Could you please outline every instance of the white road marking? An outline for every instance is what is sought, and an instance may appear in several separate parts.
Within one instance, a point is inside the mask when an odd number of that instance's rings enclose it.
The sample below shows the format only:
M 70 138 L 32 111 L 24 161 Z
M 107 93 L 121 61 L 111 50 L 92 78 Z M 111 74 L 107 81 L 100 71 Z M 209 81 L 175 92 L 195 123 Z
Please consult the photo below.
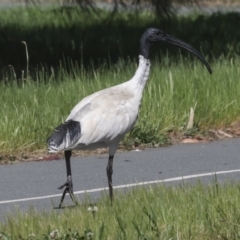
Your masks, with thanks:
M 150 181 L 137 183 L 128 184 L 115 186 L 114 189 L 126 188 L 136 186 L 148 185 L 152 184 L 169 182 L 185 180 L 193 178 L 197 178 L 202 177 L 216 175 L 231 173 L 240 172 L 240 169 L 234 169 L 236 170 L 223 171 L 213 172 L 200 174 L 188 175 L 179 177 L 169 178 L 167 179 Z M 44 199 L 56 197 L 60 197 L 62 196 L 62 192 L 61 194 L 58 194 L 43 196 L 28 198 L 16 199 L 10 200 L 0 201 L 0 204 L 10 203 L 23 202 L 27 201 Z M 99 188 L 87 190 L 83 190 L 74 192 L 75 195 L 86 193 L 100 192 L 101 191 L 108 190 L 108 187 L 103 187 L 105 188 Z

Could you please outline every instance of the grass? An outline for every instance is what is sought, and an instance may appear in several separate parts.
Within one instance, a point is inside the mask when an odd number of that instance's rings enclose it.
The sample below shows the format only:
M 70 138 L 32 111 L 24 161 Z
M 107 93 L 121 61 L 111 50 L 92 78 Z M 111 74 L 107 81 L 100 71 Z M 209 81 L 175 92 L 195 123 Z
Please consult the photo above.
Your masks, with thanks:
M 4 239 L 104 239 L 143 239 L 147 240 L 154 239 L 193 239 L 197 240 L 218 239 L 238 239 L 240 236 L 239 199 L 240 195 L 239 188 L 239 184 L 232 182 L 220 184 L 215 178 L 210 185 L 202 184 L 200 181 L 193 185 L 185 183 L 174 186 L 167 186 L 161 185 L 143 188 L 133 188 L 125 193 L 117 192 L 113 206 L 110 206 L 109 200 L 106 194 L 101 197 L 96 204 L 91 202 L 87 197 L 78 207 L 61 210 L 59 213 L 55 210 L 40 213 L 32 208 L 28 212 L 9 215 L 4 223 L 0 223 L 1 234 L 7 238 Z
M 0 50 L 1 54 L 0 63 L 0 78 L 8 69 L 9 64 L 13 65 L 18 79 L 21 78 L 23 68 L 26 74 L 26 59 L 25 48 L 21 41 L 26 42 L 29 50 L 29 70 L 33 76 L 36 67 L 43 65 L 49 68 L 53 67 L 56 69 L 64 58 L 74 60 L 88 68 L 93 61 L 95 66 L 101 66 L 103 60 L 108 63 L 117 63 L 120 58 L 126 59 L 128 58 L 133 59 L 137 56 L 139 48 L 139 38 L 147 27 L 158 27 L 166 32 L 187 42 L 201 51 L 210 59 L 217 58 L 223 55 L 230 57 L 240 54 L 240 34 L 238 30 L 238 26 L 231 23 L 240 21 L 240 17 L 238 13 L 227 13 L 225 14 L 217 13 L 210 16 L 204 15 L 192 14 L 191 16 L 177 17 L 170 20 L 162 18 L 157 18 L 150 12 L 142 12 L 137 15 L 132 11 L 125 11 L 110 17 L 110 13 L 105 11 L 89 12 L 76 7 L 38 7 L 30 5 L 32 7 L 0 8 L 0 31 L 2 35 L 0 39 Z M 176 47 L 165 46 L 162 50 L 166 55 L 166 50 L 171 52 L 171 56 L 177 55 L 178 51 Z M 159 56 L 159 50 L 152 53 Z
M 79 14 L 79 10 L 60 9 L 36 10 L 29 8 L 24 8 L 1 11 L 0 28 L 3 36 L 0 40 L 1 59 L 0 63 L 3 68 L 10 64 L 14 65 L 17 75 L 10 69 L 0 83 L 0 117 L 0 160 L 8 154 L 10 160 L 15 161 L 14 153 L 27 157 L 28 153 L 45 149 L 45 140 L 54 128 L 65 119 L 74 105 L 85 96 L 98 90 L 118 84 L 131 78 L 138 65 L 131 58 L 136 55 L 137 37 L 147 25 L 156 23 L 151 15 L 141 21 L 131 15 L 125 15 L 103 28 L 104 12 L 100 20 L 96 16 L 86 22 L 86 18 Z M 0 223 L 0 239 L 146 239 L 240 239 L 239 198 L 239 184 L 233 183 L 219 184 L 216 180 L 208 186 L 199 183 L 193 186 L 182 184 L 176 187 L 168 186 L 149 187 L 140 189 L 135 188 L 124 194 L 118 191 L 112 208 L 105 194 L 97 203 L 98 212 L 93 210 L 95 205 L 88 198 L 76 208 L 58 212 L 54 211 L 39 213 L 33 208 L 26 212 L 7 216 L 5 223 Z M 126 137 L 123 143 L 132 144 L 147 143 L 156 146 L 164 144 L 168 141 L 168 134 L 180 132 L 186 133 L 224 127 L 239 119 L 240 84 L 239 82 L 240 58 L 234 54 L 240 50 L 236 36 L 235 23 L 239 18 L 238 14 L 217 15 L 209 17 L 195 17 L 182 19 L 173 31 L 174 35 L 187 41 L 190 31 L 193 36 L 188 42 L 195 46 L 201 46 L 207 54 L 221 57 L 210 62 L 214 75 L 209 75 L 206 69 L 196 60 L 192 61 L 184 55 L 177 54 L 177 58 L 170 57 L 152 58 L 152 70 L 149 82 L 145 90 L 139 119 L 135 127 Z M 40 68 L 26 76 L 26 56 L 22 40 L 29 45 L 30 67 L 50 59 L 48 70 Z M 82 55 L 86 60 L 86 53 L 96 61 L 108 55 L 110 60 L 100 64 L 98 68 L 88 65 L 88 72 L 82 65 Z M 77 62 L 62 63 L 58 69 L 50 67 L 64 57 L 81 60 Z M 194 108 L 194 125 L 190 132 L 187 128 L 190 107 Z M 229 54 L 227 58 L 221 55 L 222 51 Z M 96 33 L 98 37 L 98 44 L 93 44 L 96 40 Z M 21 77 L 22 68 L 25 72 L 25 76 Z M 130 39 L 123 38 L 122 32 Z M 119 54 L 125 60 L 118 59 Z M 115 64 L 109 64 L 113 58 Z M 105 35 L 98 35 L 102 31 Z M 88 211 L 90 205 L 92 210 Z
M 152 69 L 150 79 L 144 93 L 139 119 L 135 127 L 125 139 L 126 142 L 132 142 L 156 144 L 160 145 L 166 143 L 166 132 L 185 132 L 188 121 L 190 108 L 195 108 L 194 127 L 201 130 L 206 130 L 210 128 L 216 128 L 225 127 L 239 118 L 240 86 L 239 78 L 240 72 L 240 59 L 237 57 L 230 62 L 224 58 L 212 64 L 213 74 L 209 74 L 203 65 L 197 61 L 193 62 L 182 58 L 178 62 L 166 57 L 161 62 L 157 59 L 152 61 Z M 137 68 L 137 64 L 130 61 L 119 61 L 117 65 L 113 65 L 109 71 L 103 65 L 100 69 L 87 72 L 81 67 L 73 66 L 70 74 L 61 69 L 57 77 L 53 71 L 51 75 L 46 75 L 44 70 L 40 71 L 35 79 L 29 79 L 20 83 L 9 78 L 2 82 L 0 88 L 0 100 L 1 104 L 0 113 L 1 118 L 0 127 L 0 137 L 1 155 L 33 151 L 45 148 L 45 141 L 53 129 L 65 119 L 74 105 L 84 97 L 98 90 L 118 84 L 131 78 Z
M 8 157 L 12 162 L 16 159 L 15 154 L 21 155 L 26 159 L 29 152 L 45 149 L 45 140 L 54 128 L 65 119 L 74 105 L 85 96 L 99 90 L 122 82 L 131 78 L 137 67 L 136 58 L 139 49 L 139 38 L 147 26 L 158 26 L 174 36 L 186 41 L 202 51 L 211 63 L 214 72 L 211 77 L 204 67 L 197 61 L 192 62 L 184 51 L 180 54 L 177 48 L 168 48 L 170 56 L 164 47 L 156 46 L 152 52 L 152 71 L 149 83 L 144 93 L 140 117 L 133 131 L 127 135 L 123 142 L 124 146 L 129 146 L 147 143 L 156 146 L 168 144 L 168 133 L 174 134 L 179 131 L 185 133 L 189 116 L 190 108 L 194 108 L 194 127 L 187 134 L 228 126 L 232 122 L 239 119 L 239 65 L 240 59 L 237 55 L 240 51 L 237 25 L 231 22 L 240 22 L 238 13 L 220 14 L 215 14 L 211 16 L 201 16 L 197 15 L 174 19 L 170 22 L 165 19 L 155 19 L 151 13 L 142 13 L 137 16 L 132 13 L 122 13 L 107 21 L 109 14 L 103 11 L 90 15 L 78 8 L 58 7 L 41 8 L 33 7 L 12 8 L 0 9 L 0 31 L 3 35 L 0 39 L 0 99 L 1 103 L 0 116 L 0 160 Z M 29 62 L 26 58 L 26 46 L 28 48 Z

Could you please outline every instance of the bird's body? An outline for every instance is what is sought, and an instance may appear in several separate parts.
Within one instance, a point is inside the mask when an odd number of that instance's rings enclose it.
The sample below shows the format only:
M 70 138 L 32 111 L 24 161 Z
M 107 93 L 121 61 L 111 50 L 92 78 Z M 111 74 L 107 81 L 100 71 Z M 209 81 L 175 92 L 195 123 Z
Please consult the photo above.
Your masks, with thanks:
M 118 145 L 121 140 L 125 135 L 128 132 L 132 129 L 137 120 L 142 97 L 143 90 L 148 78 L 150 70 L 150 61 L 142 56 L 139 56 L 139 66 L 133 78 L 126 82 L 94 93 L 82 99 L 72 110 L 70 114 L 66 119 L 65 124 L 69 121 L 79 122 L 81 130 L 80 131 L 77 138 L 71 139 L 68 134 L 63 138 L 63 142 L 58 147 L 55 141 L 49 144 L 49 152 L 57 152 L 61 150 L 89 150 L 108 147 L 110 155 L 114 155 Z
M 109 156 L 107 168 L 107 173 L 110 197 L 112 201 L 113 195 L 112 181 L 113 165 L 113 159 L 119 143 L 126 133 L 132 129 L 137 120 L 144 88 L 148 79 L 150 71 L 150 66 L 149 53 L 151 45 L 158 42 L 164 42 L 173 44 L 189 51 L 201 60 L 205 65 L 211 74 L 211 68 L 201 54 L 188 44 L 165 33 L 159 29 L 155 28 L 148 28 L 141 37 L 140 44 L 140 52 L 138 69 L 132 79 L 123 83 L 97 92 L 82 99 L 72 110 L 65 122 L 57 127 L 47 141 L 49 152 L 57 152 L 63 150 L 65 154 L 67 173 L 67 182 L 58 188 L 65 188 L 60 203 L 59 207 L 61 207 L 63 201 L 66 193 L 69 193 L 74 201 L 71 173 L 71 167 L 70 160 L 72 150 L 85 150 L 108 147 L 109 151 Z

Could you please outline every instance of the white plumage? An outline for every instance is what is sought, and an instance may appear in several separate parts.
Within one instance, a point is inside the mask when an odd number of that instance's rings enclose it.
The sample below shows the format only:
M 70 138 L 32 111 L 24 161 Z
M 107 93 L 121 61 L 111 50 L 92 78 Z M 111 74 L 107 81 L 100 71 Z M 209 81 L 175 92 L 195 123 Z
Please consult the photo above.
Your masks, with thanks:
M 84 98 L 75 106 L 65 121 L 72 120 L 79 122 L 81 126 L 81 133 L 78 139 L 74 139 L 71 141 L 67 135 L 66 140 L 64 144 L 60 145 L 59 148 L 50 146 L 49 152 L 57 152 L 60 150 L 72 150 L 77 149 L 86 150 L 105 147 L 109 147 L 109 154 L 114 155 L 120 141 L 124 136 L 128 132 L 132 129 L 137 119 L 143 90 L 148 78 L 150 70 L 150 61 L 139 55 L 139 66 L 133 78 L 130 80 L 119 85 L 102 90 Z
M 211 74 L 211 68 L 200 53 L 184 42 L 170 36 L 158 29 L 154 28 L 149 28 L 144 33 L 140 42 L 140 52 L 138 69 L 132 79 L 123 83 L 97 92 L 81 100 L 72 110 L 65 122 L 57 127 L 47 141 L 49 152 L 56 152 L 64 150 L 67 170 L 67 182 L 59 188 L 65 187 L 59 207 L 60 208 L 66 193 L 68 192 L 74 201 L 72 184 L 70 159 L 72 150 L 86 150 L 107 147 L 109 148 L 109 158 L 107 168 L 107 172 L 110 196 L 112 201 L 113 194 L 112 183 L 112 173 L 113 159 L 119 143 L 126 133 L 132 129 L 137 120 L 143 92 L 145 86 L 149 76 L 150 70 L 149 50 L 151 45 L 156 42 L 167 42 L 181 47 L 189 51 L 199 58 L 206 66 Z

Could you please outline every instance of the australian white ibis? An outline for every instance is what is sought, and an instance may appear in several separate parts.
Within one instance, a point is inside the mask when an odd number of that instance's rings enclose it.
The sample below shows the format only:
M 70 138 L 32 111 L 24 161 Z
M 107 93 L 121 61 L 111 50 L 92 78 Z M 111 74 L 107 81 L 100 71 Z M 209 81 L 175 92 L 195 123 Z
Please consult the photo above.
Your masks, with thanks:
M 144 88 L 149 77 L 150 69 L 149 51 L 152 44 L 160 42 L 169 43 L 180 47 L 190 52 L 200 59 L 206 66 L 210 74 L 212 73 L 210 66 L 201 54 L 190 45 L 165 33 L 161 30 L 156 28 L 148 28 L 141 37 L 140 42 L 140 47 L 139 64 L 137 70 L 132 78 L 128 81 L 123 83 L 94 93 L 84 98 L 74 107 L 64 123 L 60 124 L 53 132 L 47 141 L 49 152 L 53 152 L 64 151 L 67 171 L 67 181 L 59 189 L 65 188 L 60 201 L 59 207 L 61 207 L 66 193 L 69 193 L 74 201 L 72 178 L 70 159 L 72 150 L 85 150 L 108 147 L 109 155 L 108 163 L 106 168 L 108 180 L 110 200 L 113 200 L 112 176 L 113 172 L 113 159 L 119 143 L 126 133 L 132 129 L 137 120 Z

